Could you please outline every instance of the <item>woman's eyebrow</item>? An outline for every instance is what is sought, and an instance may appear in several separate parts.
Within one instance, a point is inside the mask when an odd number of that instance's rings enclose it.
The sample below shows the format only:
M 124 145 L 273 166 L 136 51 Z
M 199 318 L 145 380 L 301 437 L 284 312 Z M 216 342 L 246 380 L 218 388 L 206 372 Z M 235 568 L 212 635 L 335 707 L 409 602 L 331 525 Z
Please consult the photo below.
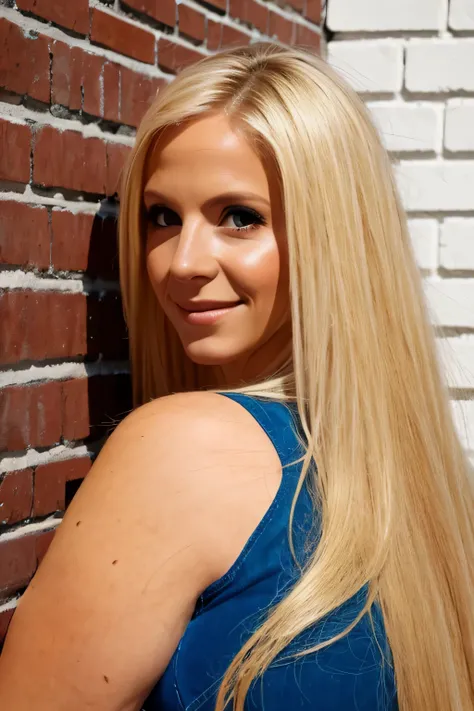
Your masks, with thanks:
M 249 201 L 258 202 L 270 208 L 270 201 L 257 193 L 242 191 L 230 191 L 218 195 L 206 201 L 205 206 L 210 207 L 215 205 L 233 203 L 238 203 L 242 201 Z
M 241 202 L 256 202 L 270 209 L 270 201 L 262 196 L 256 193 L 244 191 L 231 191 L 219 194 L 210 198 L 203 203 L 203 207 L 206 208 L 233 203 L 237 204 Z M 167 196 L 159 192 L 152 189 L 145 189 L 143 194 L 144 200 L 158 200 L 170 206 L 176 206 L 176 202 L 171 196 Z

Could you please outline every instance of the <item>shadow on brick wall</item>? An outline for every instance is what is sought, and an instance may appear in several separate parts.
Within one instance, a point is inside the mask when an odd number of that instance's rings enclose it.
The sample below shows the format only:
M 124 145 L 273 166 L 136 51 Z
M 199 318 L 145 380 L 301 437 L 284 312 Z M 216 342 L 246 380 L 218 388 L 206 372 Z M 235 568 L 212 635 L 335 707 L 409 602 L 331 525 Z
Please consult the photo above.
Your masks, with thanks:
M 118 423 L 132 408 L 131 379 L 127 370 L 129 357 L 127 331 L 123 315 L 122 303 L 118 285 L 119 278 L 117 226 L 118 222 L 118 202 L 113 196 L 103 200 L 93 220 L 89 246 L 87 269 L 89 283 L 93 286 L 87 299 L 87 340 L 86 369 L 88 373 L 87 396 L 89 435 L 84 441 L 97 454 L 102 444 Z M 66 508 L 79 486 L 82 479 L 66 482 Z

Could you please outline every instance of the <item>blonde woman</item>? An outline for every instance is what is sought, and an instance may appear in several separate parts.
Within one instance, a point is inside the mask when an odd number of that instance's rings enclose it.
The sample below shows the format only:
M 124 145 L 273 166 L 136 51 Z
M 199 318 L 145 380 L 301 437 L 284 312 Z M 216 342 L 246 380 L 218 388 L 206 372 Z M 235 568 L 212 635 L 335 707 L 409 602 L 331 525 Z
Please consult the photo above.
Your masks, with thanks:
M 158 96 L 142 123 L 123 183 L 120 232 L 121 278 L 130 339 L 136 409 L 113 433 L 70 507 L 46 557 L 14 615 L 0 665 L 0 708 L 18 711 L 199 711 L 334 711 L 470 711 L 474 710 L 473 503 L 466 460 L 455 433 L 405 223 L 388 158 L 361 101 L 318 57 L 273 45 L 258 45 L 210 57 L 184 72 Z

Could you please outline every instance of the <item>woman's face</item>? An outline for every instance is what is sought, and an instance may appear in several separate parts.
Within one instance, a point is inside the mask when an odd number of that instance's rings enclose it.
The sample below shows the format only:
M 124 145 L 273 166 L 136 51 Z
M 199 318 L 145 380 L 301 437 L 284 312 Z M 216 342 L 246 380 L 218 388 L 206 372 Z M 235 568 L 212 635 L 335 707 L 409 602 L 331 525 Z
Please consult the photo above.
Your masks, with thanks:
M 284 215 L 275 171 L 270 161 L 263 163 L 239 129 L 233 128 L 223 114 L 206 117 L 177 128 L 169 129 L 150 158 L 144 193 L 144 201 L 148 216 L 147 239 L 147 270 L 155 293 L 162 308 L 176 330 L 189 358 L 200 364 L 221 366 L 226 383 L 230 384 L 260 376 L 285 354 L 291 341 L 287 253 Z

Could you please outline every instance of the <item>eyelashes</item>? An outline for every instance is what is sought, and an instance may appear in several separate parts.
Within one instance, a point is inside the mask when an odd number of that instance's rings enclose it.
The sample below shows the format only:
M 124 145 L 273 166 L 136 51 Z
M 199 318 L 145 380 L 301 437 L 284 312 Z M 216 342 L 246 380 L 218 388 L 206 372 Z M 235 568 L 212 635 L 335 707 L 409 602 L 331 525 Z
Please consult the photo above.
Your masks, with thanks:
M 176 212 L 162 205 L 152 205 L 146 212 L 147 221 L 157 228 L 164 228 L 181 224 L 180 219 Z
M 218 226 L 236 232 L 243 232 L 254 229 L 266 224 L 265 218 L 257 211 L 247 206 L 237 205 L 231 205 L 225 209 L 219 221 Z M 174 211 L 164 205 L 152 205 L 146 212 L 146 220 L 156 229 L 165 229 L 171 227 L 179 226 L 182 224 L 180 216 Z

